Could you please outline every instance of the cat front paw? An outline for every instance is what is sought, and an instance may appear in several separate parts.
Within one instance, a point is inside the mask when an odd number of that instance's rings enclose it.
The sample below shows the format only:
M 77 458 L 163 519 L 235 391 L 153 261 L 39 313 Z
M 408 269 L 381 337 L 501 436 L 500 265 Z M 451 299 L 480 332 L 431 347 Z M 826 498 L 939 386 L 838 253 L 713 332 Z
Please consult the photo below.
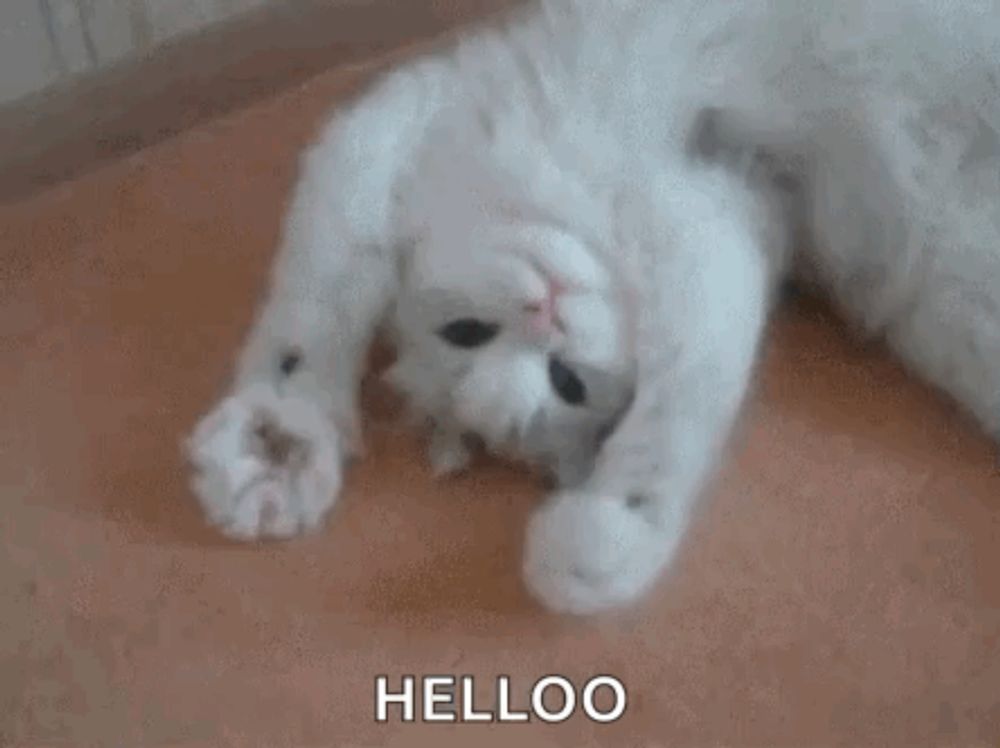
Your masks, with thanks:
M 467 468 L 471 460 L 471 451 L 464 437 L 459 433 L 436 425 L 431 434 L 427 452 L 434 477 L 442 478 L 462 472 Z
M 301 395 L 283 394 L 272 384 L 258 384 L 238 391 L 224 400 L 198 424 L 185 446 L 194 469 L 192 487 L 210 523 L 231 539 L 245 540 L 287 538 L 315 529 L 335 502 L 341 486 L 342 453 L 338 434 L 332 422 L 318 403 Z
M 638 600 L 650 589 L 669 560 L 675 543 L 668 531 L 650 521 L 636 501 L 621 497 L 607 497 L 581 492 L 565 492 L 552 495 L 531 517 L 527 529 L 523 570 L 524 580 L 529 592 L 545 607 L 553 612 L 586 615 L 622 607 Z

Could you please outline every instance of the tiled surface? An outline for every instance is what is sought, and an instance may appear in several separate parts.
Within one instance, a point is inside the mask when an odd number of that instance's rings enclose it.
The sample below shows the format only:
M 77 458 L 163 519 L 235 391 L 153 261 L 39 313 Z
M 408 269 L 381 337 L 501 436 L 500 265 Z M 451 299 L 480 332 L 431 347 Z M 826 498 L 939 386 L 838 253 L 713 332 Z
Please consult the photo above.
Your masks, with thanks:
M 204 527 L 186 486 L 177 442 L 219 391 L 265 277 L 298 150 L 329 103 L 348 88 L 335 72 L 239 116 L 194 131 L 28 202 L 0 209 L 0 626 L 0 745 L 259 746 L 671 746 L 996 746 L 1000 740 L 1000 482 L 995 448 L 879 352 L 856 347 L 823 314 L 802 305 L 781 311 L 740 435 L 675 567 L 646 604 L 619 616 L 576 622 L 549 617 L 530 604 L 517 577 L 522 527 L 540 489 L 516 471 L 486 464 L 465 478 L 432 482 L 415 438 L 392 426 L 393 401 L 375 387 L 368 394 L 370 457 L 356 468 L 330 526 L 314 537 L 282 545 L 242 546 L 224 542 Z M 563 725 L 433 726 L 373 723 L 373 681 L 378 673 L 474 673 L 484 690 L 498 673 L 514 677 L 516 707 L 531 682 L 554 671 L 577 679 L 605 671 L 623 679 L 632 697 L 625 719 L 603 728 L 576 717 Z
M 234 17 L 258 7 L 279 0 L 4 0 L 0 5 L 0 103 L 12 101 L 52 84 L 65 81 L 80 73 L 92 72 L 130 55 L 145 53 L 157 45 L 176 36 L 195 32 L 217 22 Z

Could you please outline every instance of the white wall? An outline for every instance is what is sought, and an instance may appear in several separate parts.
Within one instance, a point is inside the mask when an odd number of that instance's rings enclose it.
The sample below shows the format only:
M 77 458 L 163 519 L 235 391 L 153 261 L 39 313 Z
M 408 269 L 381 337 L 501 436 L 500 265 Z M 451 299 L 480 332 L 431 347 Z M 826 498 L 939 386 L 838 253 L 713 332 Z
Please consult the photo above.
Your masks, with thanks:
M 93 71 L 132 54 L 143 53 L 165 40 L 178 35 L 192 32 L 260 6 L 283 0 L 0 0 L 0 104 L 9 102 L 80 73 Z

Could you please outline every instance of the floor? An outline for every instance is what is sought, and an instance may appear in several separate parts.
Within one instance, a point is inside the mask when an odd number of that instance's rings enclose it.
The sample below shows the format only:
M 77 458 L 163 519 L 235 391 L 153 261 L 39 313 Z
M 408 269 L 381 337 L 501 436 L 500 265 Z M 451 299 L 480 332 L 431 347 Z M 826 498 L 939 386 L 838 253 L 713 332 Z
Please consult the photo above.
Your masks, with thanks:
M 264 281 L 299 150 L 331 103 L 357 85 L 353 75 L 329 73 L 252 109 L 184 134 L 33 199 L 0 209 L 0 487 L 0 745 L 511 746 L 1000 746 L 1000 484 L 995 447 L 930 390 L 908 378 L 882 351 L 854 344 L 823 310 L 798 301 L 779 312 L 757 386 L 720 479 L 710 492 L 677 564 L 645 604 L 619 615 L 580 621 L 551 617 L 533 606 L 518 581 L 521 530 L 541 488 L 511 467 L 485 464 L 466 477 L 435 484 L 423 464 L 416 439 L 395 425 L 393 399 L 375 385 L 367 388 L 371 456 L 354 473 L 326 532 L 291 544 L 251 546 L 226 543 L 205 527 L 187 488 L 179 440 L 218 394 Z M 485 704 L 498 674 L 512 677 L 514 708 L 526 706 L 532 682 L 557 672 L 580 684 L 595 673 L 610 673 L 625 683 L 630 700 L 624 718 L 605 726 L 577 715 L 561 725 L 439 725 L 374 722 L 375 675 L 474 674 Z

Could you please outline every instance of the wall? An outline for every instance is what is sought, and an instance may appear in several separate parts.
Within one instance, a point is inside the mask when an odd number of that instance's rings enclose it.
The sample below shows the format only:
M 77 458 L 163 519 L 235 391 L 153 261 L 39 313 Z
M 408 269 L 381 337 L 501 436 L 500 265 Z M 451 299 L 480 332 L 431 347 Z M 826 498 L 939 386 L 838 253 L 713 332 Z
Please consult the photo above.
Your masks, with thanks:
M 234 17 L 265 4 L 282 0 L 0 0 L 0 104 L 12 101 L 56 83 L 64 82 L 79 74 L 93 72 L 131 55 L 143 54 L 168 39 L 205 28 L 217 22 Z
M 387 54 L 404 53 L 474 19 L 518 3 L 523 0 L 0 0 L 0 204 L 16 200 L 150 145 L 190 127 L 302 82 L 330 67 L 349 65 L 378 66 Z

